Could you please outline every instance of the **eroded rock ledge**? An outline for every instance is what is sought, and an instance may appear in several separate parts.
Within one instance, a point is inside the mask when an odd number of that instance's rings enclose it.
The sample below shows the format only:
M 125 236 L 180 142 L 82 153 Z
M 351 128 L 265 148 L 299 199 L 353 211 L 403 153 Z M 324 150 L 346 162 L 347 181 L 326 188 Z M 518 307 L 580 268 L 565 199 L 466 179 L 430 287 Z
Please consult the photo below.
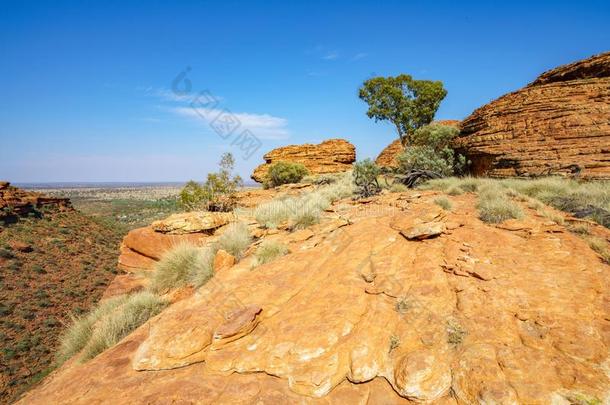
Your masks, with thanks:
M 265 163 L 257 167 L 250 178 L 260 183 L 264 182 L 267 175 L 267 170 L 271 164 L 281 161 L 303 164 L 311 174 L 320 174 L 344 172 L 350 170 L 352 164 L 356 159 L 356 153 L 354 145 L 343 139 L 330 139 L 318 144 L 291 145 L 274 149 L 263 156 Z
M 473 163 L 472 170 L 475 175 L 487 175 L 497 177 L 547 175 L 551 174 L 572 175 L 595 179 L 610 178 L 610 94 L 610 52 L 544 72 L 534 82 L 520 90 L 508 94 L 476 110 L 462 122 L 460 138 L 455 142 L 458 149 L 469 157 Z

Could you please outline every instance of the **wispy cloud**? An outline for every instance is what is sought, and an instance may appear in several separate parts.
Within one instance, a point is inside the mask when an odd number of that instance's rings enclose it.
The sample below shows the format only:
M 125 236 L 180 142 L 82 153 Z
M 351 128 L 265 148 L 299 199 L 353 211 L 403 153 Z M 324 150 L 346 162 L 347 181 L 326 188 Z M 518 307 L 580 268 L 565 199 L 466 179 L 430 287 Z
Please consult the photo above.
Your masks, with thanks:
M 330 52 L 326 52 L 322 57 L 322 59 L 327 60 L 334 60 L 339 58 L 339 53 L 336 51 L 328 51 Z
M 362 52 L 355 54 L 351 59 L 351 61 L 356 61 L 364 58 L 368 56 L 368 54 L 363 52 Z
M 290 134 L 287 128 L 288 121 L 285 118 L 277 117 L 267 114 L 260 114 L 244 112 L 237 113 L 231 112 L 232 116 L 238 120 L 240 124 L 240 130 L 245 129 L 249 129 L 254 135 L 260 139 L 276 140 L 289 138 Z M 179 107 L 170 109 L 172 112 L 181 116 L 207 122 L 208 124 L 214 121 L 225 110 L 205 108 Z

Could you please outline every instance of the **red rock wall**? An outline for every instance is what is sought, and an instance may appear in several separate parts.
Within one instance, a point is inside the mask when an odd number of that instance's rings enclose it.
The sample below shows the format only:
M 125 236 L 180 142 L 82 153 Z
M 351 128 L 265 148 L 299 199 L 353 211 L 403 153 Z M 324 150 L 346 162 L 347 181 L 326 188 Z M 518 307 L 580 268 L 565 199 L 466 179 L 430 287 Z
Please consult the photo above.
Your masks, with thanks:
M 455 145 L 459 151 L 467 155 L 473 163 L 471 168 L 473 174 L 498 177 L 580 173 L 585 178 L 610 178 L 610 52 L 581 61 L 560 67 L 544 73 L 529 85 L 520 90 L 506 95 L 476 110 L 462 122 L 460 136 Z

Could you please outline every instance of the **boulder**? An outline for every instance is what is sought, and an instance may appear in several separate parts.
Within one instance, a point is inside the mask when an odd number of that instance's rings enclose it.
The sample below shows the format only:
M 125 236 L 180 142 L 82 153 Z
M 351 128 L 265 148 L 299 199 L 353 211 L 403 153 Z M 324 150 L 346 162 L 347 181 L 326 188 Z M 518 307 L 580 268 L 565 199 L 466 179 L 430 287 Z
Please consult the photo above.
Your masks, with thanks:
M 330 139 L 318 144 L 291 145 L 274 149 L 263 156 L 265 163 L 258 166 L 254 171 L 251 178 L 260 183 L 264 182 L 270 165 L 279 161 L 283 161 L 303 164 L 311 174 L 320 174 L 344 172 L 350 170 L 352 164 L 356 159 L 356 153 L 354 145 L 347 141 L 342 139 Z
M 556 175 L 578 175 L 582 177 L 595 179 L 610 178 L 610 76 L 610 51 L 596 56 L 554 69 L 542 74 L 533 82 L 520 90 L 507 94 L 475 111 L 462 122 L 460 135 L 454 145 L 472 161 L 471 170 L 473 175 L 486 175 L 494 177 Z
M 178 235 L 194 233 L 208 233 L 228 223 L 235 218 L 233 213 L 221 212 L 197 211 L 174 214 L 165 219 L 156 221 L 151 224 L 151 228 L 155 231 L 161 233 Z
M 394 168 L 398 166 L 396 158 L 404 149 L 399 139 L 396 139 L 382 150 L 382 151 L 375 160 L 376 164 L 383 167 L 387 167 Z M 456 120 L 440 120 L 434 122 L 434 124 L 450 126 L 457 127 L 459 126 L 460 121 Z

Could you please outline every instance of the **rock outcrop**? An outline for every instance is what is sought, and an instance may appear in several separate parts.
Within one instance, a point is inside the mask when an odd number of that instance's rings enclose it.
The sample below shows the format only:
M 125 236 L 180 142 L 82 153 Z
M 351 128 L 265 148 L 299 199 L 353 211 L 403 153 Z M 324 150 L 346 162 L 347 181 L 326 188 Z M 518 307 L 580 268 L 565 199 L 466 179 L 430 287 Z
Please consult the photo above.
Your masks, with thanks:
M 386 194 L 365 201 L 340 200 L 325 212 L 320 224 L 295 232 L 260 229 L 258 241 L 275 240 L 289 245 L 289 254 L 255 267 L 252 252 L 231 267 L 225 267 L 194 294 L 182 298 L 108 350 L 84 364 L 71 360 L 21 399 L 22 404 L 74 403 L 145 403 L 274 404 L 297 403 L 327 404 L 432 403 L 436 404 L 511 403 L 535 404 L 606 403 L 610 400 L 610 299 L 609 268 L 583 239 L 523 206 L 525 218 L 496 226 L 483 223 L 476 216 L 476 197 L 470 193 L 449 197 L 454 209 L 446 212 L 433 203 L 439 193 L 429 191 Z
M 8 219 L 12 217 L 25 216 L 37 210 L 51 209 L 61 211 L 73 210 L 70 200 L 67 198 L 49 197 L 37 192 L 28 191 L 12 186 L 6 181 L 0 181 L 0 221 Z
M 396 139 L 386 147 L 382 151 L 375 160 L 376 164 L 383 167 L 387 167 L 394 168 L 398 166 L 396 158 L 404 149 L 399 139 Z M 457 127 L 459 126 L 460 121 L 456 120 L 441 120 L 433 122 L 436 124 Z
M 609 52 L 551 70 L 541 75 L 533 82 L 522 89 L 506 95 L 476 110 L 462 122 L 460 136 L 455 146 L 472 161 L 472 172 L 476 175 L 486 175 L 495 177 L 547 175 L 551 174 L 568 175 L 576 174 L 586 178 L 610 178 L 610 52 Z
M 279 161 L 283 161 L 303 164 L 311 174 L 321 174 L 343 172 L 351 169 L 351 165 L 356 159 L 356 153 L 354 145 L 343 139 L 331 139 L 318 144 L 291 145 L 274 149 L 263 156 L 265 163 L 257 167 L 250 178 L 260 183 L 264 182 L 267 175 L 267 171 L 270 165 Z

